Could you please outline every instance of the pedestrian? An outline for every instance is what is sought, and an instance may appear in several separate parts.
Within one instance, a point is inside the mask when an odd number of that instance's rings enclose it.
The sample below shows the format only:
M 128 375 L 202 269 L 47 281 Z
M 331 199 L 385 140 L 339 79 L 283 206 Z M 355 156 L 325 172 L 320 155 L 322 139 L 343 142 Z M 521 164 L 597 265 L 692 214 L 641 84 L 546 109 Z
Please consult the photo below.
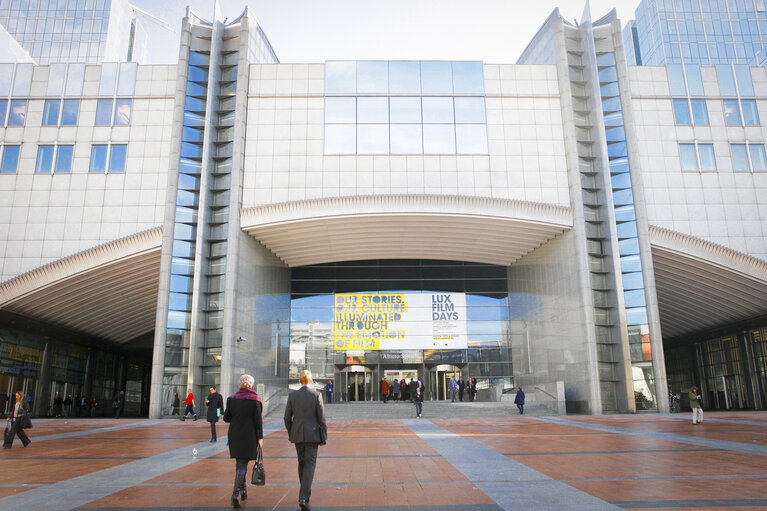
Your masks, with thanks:
M 327 401 L 328 403 L 332 403 L 333 395 L 333 381 L 329 380 L 326 385 L 325 388 L 327 397 Z
M 211 443 L 215 443 L 217 441 L 216 428 L 216 424 L 219 420 L 219 416 L 223 413 L 223 398 L 217 391 L 216 386 L 211 386 L 209 395 L 206 400 L 207 410 L 207 420 L 210 424 L 211 428 Z
M 177 391 L 176 393 L 175 390 L 173 394 L 174 396 L 172 403 L 172 408 L 171 415 L 179 415 L 180 401 Z
M 263 431 L 262 410 L 263 406 L 260 397 L 253 389 L 254 379 L 251 375 L 245 374 L 240 377 L 238 382 L 239 390 L 227 398 L 224 421 L 230 424 L 228 432 L 228 442 L 230 457 L 236 459 L 236 469 L 233 492 L 231 498 L 231 504 L 233 508 L 241 508 L 238 498 L 243 501 L 247 499 L 246 480 L 247 468 L 249 461 L 258 459 L 259 449 L 263 448 Z
M 450 390 L 451 398 L 451 402 L 455 402 L 456 393 L 458 389 L 458 385 L 456 381 L 454 375 L 451 379 L 449 386 Z
M 467 396 L 470 402 L 473 401 L 472 392 L 473 385 L 472 378 L 467 378 L 466 383 L 466 390 Z
M 64 417 L 68 419 L 71 410 L 73 401 L 72 400 L 71 396 L 67 395 L 63 403 L 64 409 Z
M 401 399 L 404 401 L 409 400 L 409 395 L 408 386 L 406 381 L 403 377 L 400 382 Z
M 412 376 L 408 385 L 409 399 L 411 403 L 414 402 L 415 392 L 418 387 L 418 383 L 413 380 Z
M 462 403 L 465 387 L 465 381 L 464 383 L 462 376 L 458 381 L 458 389 L 459 399 Z
M 400 400 L 400 385 L 399 381 L 395 378 L 393 381 L 392 386 L 393 398 L 396 402 Z
M 692 424 L 695 425 L 702 424 L 703 411 L 702 408 L 702 396 L 698 392 L 697 386 L 693 386 L 689 394 L 690 405 L 692 412 Z
M 95 418 L 98 407 L 98 403 L 95 397 L 93 397 L 91 402 L 90 415 L 90 416 Z
M 414 396 L 414 402 L 416 410 L 417 416 L 416 418 L 420 418 L 422 414 L 423 392 L 421 386 L 418 386 L 415 391 Z
M 63 413 L 63 399 L 59 396 L 61 395 L 57 394 L 55 400 L 54 398 L 53 415 L 58 418 L 59 416 L 60 418 Z
M 293 391 L 289 395 L 284 416 L 284 421 L 290 442 L 295 444 L 298 462 L 298 474 L 300 483 L 299 500 L 299 506 L 301 510 L 309 510 L 309 503 L 311 495 L 311 487 L 316 465 L 318 445 L 325 445 L 327 438 L 327 429 L 322 401 L 318 393 L 309 387 L 313 380 L 311 374 L 308 370 L 304 370 L 300 373 L 299 382 L 302 386 L 299 390 Z
M 125 398 L 124 391 L 121 390 L 115 397 L 113 403 L 113 407 L 115 410 L 115 419 L 119 419 L 119 418 L 124 407 L 125 402 Z
M 87 414 L 87 401 L 85 396 L 82 396 L 80 400 L 80 406 L 78 410 L 78 417 L 80 417 Z
M 188 389 L 188 394 L 185 400 L 185 404 L 186 406 L 185 411 L 183 415 L 180 420 L 184 422 L 188 414 L 194 417 L 195 422 L 199 418 L 197 414 L 194 410 L 194 397 L 191 389 Z
M 25 433 L 24 428 L 28 427 L 30 409 L 24 401 L 24 395 L 22 391 L 17 391 L 15 395 L 16 400 L 10 417 L 8 417 L 6 427 L 9 431 L 8 437 L 4 439 L 3 447 L 7 449 L 11 448 L 15 435 L 21 440 L 23 447 L 27 447 L 32 442 Z
M 517 390 L 514 402 L 519 410 L 519 414 L 524 414 L 525 394 L 521 388 L 522 387 L 518 387 Z
M 386 377 L 383 377 L 380 383 L 380 390 L 381 398 L 384 403 L 386 403 L 388 399 L 389 387 L 389 385 Z
M 477 388 L 476 378 L 471 378 L 471 388 L 470 397 L 473 402 L 476 398 Z

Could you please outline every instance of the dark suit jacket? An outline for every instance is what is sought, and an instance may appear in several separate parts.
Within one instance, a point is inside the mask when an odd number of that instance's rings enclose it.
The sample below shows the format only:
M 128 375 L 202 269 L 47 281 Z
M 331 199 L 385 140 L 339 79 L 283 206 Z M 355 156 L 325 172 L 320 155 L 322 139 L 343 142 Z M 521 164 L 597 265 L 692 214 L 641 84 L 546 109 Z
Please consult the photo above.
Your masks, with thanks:
M 207 415 L 207 422 L 217 422 L 218 420 L 217 409 L 221 409 L 222 414 L 224 410 L 223 397 L 217 392 L 212 394 L 208 394 L 206 398 L 208 402 Z
M 224 421 L 231 424 L 228 431 L 228 443 L 231 458 L 248 459 L 257 459 L 258 440 L 263 438 L 262 413 L 262 403 L 254 399 L 240 399 L 230 396 L 227 400 L 226 409 L 224 415 Z
M 303 385 L 299 390 L 294 391 L 289 394 L 284 417 L 284 421 L 291 443 L 326 443 L 327 431 L 323 403 L 319 393 Z

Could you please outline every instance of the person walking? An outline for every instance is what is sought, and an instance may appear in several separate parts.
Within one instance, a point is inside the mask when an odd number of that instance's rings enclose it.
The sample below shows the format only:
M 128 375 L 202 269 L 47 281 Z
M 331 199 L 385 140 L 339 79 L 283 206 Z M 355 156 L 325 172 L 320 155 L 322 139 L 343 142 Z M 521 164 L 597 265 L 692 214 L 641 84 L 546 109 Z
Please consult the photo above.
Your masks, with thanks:
M 207 410 L 207 420 L 210 424 L 211 430 L 211 443 L 215 443 L 217 441 L 216 426 L 220 416 L 223 412 L 224 405 L 222 396 L 217 391 L 216 386 L 211 386 L 209 395 L 206 400 Z
M 470 397 L 471 401 L 472 401 L 476 400 L 476 396 L 477 390 L 476 385 L 476 378 L 470 378 L 471 382 L 471 386 Z
M 90 414 L 91 417 L 96 417 L 96 415 L 98 407 L 98 402 L 97 400 L 94 396 L 91 401 Z
M 227 398 L 224 416 L 224 422 L 229 423 L 228 442 L 230 458 L 236 459 L 236 468 L 233 492 L 231 496 L 231 506 L 236 509 L 241 507 L 239 499 L 243 501 L 247 499 L 246 478 L 248 462 L 258 458 L 259 449 L 263 448 L 263 428 L 262 411 L 263 405 L 259 396 L 253 389 L 254 379 L 251 375 L 245 374 L 238 379 L 239 390 Z M 208 401 L 212 401 L 209 396 Z M 211 390 L 215 390 L 214 386 Z
M 333 395 L 333 381 L 329 380 L 325 386 L 325 390 L 327 398 L 327 403 L 332 403 Z
M 383 377 L 380 384 L 380 392 L 383 403 L 386 403 L 388 399 L 389 387 L 389 385 L 386 377 Z
M 458 389 L 458 385 L 456 381 L 454 376 L 453 375 L 449 384 L 450 391 L 451 397 L 451 402 L 455 402 L 455 398 L 457 389 Z
M 473 401 L 472 392 L 473 385 L 472 378 L 467 378 L 466 383 L 466 391 L 469 402 Z
M 21 440 L 23 447 L 27 447 L 31 442 L 24 430 L 28 425 L 30 409 L 24 401 L 24 395 L 22 391 L 15 392 L 15 403 L 10 417 L 8 417 L 6 427 L 10 429 L 8 437 L 4 439 L 3 447 L 7 449 L 11 448 L 15 435 Z
M 318 393 L 309 387 L 313 380 L 310 370 L 302 370 L 299 377 L 299 383 L 303 386 L 298 390 L 294 391 L 289 394 L 284 416 L 284 422 L 291 443 L 295 444 L 298 463 L 298 474 L 300 483 L 299 500 L 299 506 L 301 510 L 306 511 L 310 509 L 309 504 L 311 493 L 311 487 L 316 465 L 318 446 L 326 444 L 327 432 L 323 403 Z
M 702 396 L 698 392 L 698 388 L 694 385 L 689 393 L 690 404 L 692 411 L 692 424 L 695 425 L 702 424 L 703 411 L 702 408 Z
M 194 410 L 194 397 L 191 389 L 188 389 L 188 394 L 185 400 L 185 404 L 186 406 L 185 411 L 183 415 L 180 420 L 184 422 L 188 414 L 194 417 L 195 422 L 199 418 L 197 414 Z
M 393 398 L 396 402 L 400 400 L 400 385 L 399 381 L 395 378 L 392 385 Z
M 409 392 L 407 383 L 405 379 L 404 378 L 400 380 L 401 398 L 404 401 L 409 400 Z
M 125 396 L 124 391 L 121 390 L 115 397 L 113 405 L 115 408 L 115 419 L 119 419 L 125 403 Z
M 72 400 L 71 396 L 67 395 L 65 399 L 63 404 L 64 406 L 64 417 L 68 419 L 71 410 L 73 401 Z
M 63 413 L 63 400 L 59 394 L 57 394 L 55 400 L 54 398 L 53 415 L 58 418 L 59 416 L 60 418 Z
M 464 383 L 462 376 L 458 381 L 458 389 L 459 401 L 463 402 L 463 399 L 465 387 L 465 381 Z
M 416 418 L 420 418 L 422 414 L 423 396 L 423 391 L 420 385 L 416 389 L 414 395 L 414 402 L 416 410 L 417 416 Z
M 174 391 L 173 395 L 174 395 L 173 401 L 172 402 L 172 406 L 171 415 L 179 415 L 180 400 L 177 392 Z
M 525 394 L 521 388 L 522 387 L 518 387 L 517 390 L 514 402 L 519 410 L 519 414 L 524 414 Z

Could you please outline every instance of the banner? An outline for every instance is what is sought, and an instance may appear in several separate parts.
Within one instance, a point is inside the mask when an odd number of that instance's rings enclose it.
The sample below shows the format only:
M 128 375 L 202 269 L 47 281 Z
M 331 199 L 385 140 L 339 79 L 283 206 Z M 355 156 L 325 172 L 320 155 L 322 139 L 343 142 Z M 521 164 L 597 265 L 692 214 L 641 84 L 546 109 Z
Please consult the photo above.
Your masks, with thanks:
M 464 293 L 350 293 L 335 295 L 334 316 L 334 350 L 392 350 L 415 349 L 467 349 L 466 320 L 466 302 Z

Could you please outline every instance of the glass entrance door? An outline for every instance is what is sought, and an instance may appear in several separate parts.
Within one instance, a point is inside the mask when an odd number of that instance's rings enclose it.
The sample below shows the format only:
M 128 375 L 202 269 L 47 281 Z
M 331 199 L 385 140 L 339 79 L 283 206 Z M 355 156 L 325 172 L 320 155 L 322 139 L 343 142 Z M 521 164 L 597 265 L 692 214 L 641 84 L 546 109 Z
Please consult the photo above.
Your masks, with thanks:
M 450 383 L 453 378 L 455 378 L 457 382 L 461 376 L 461 372 L 458 367 L 450 365 L 440 365 L 435 368 L 436 377 L 434 379 L 436 388 L 432 389 L 437 400 L 451 400 Z
M 369 377 L 370 373 L 364 372 L 347 372 L 347 399 L 349 402 L 360 401 L 366 401 L 370 391 L 369 388 Z

